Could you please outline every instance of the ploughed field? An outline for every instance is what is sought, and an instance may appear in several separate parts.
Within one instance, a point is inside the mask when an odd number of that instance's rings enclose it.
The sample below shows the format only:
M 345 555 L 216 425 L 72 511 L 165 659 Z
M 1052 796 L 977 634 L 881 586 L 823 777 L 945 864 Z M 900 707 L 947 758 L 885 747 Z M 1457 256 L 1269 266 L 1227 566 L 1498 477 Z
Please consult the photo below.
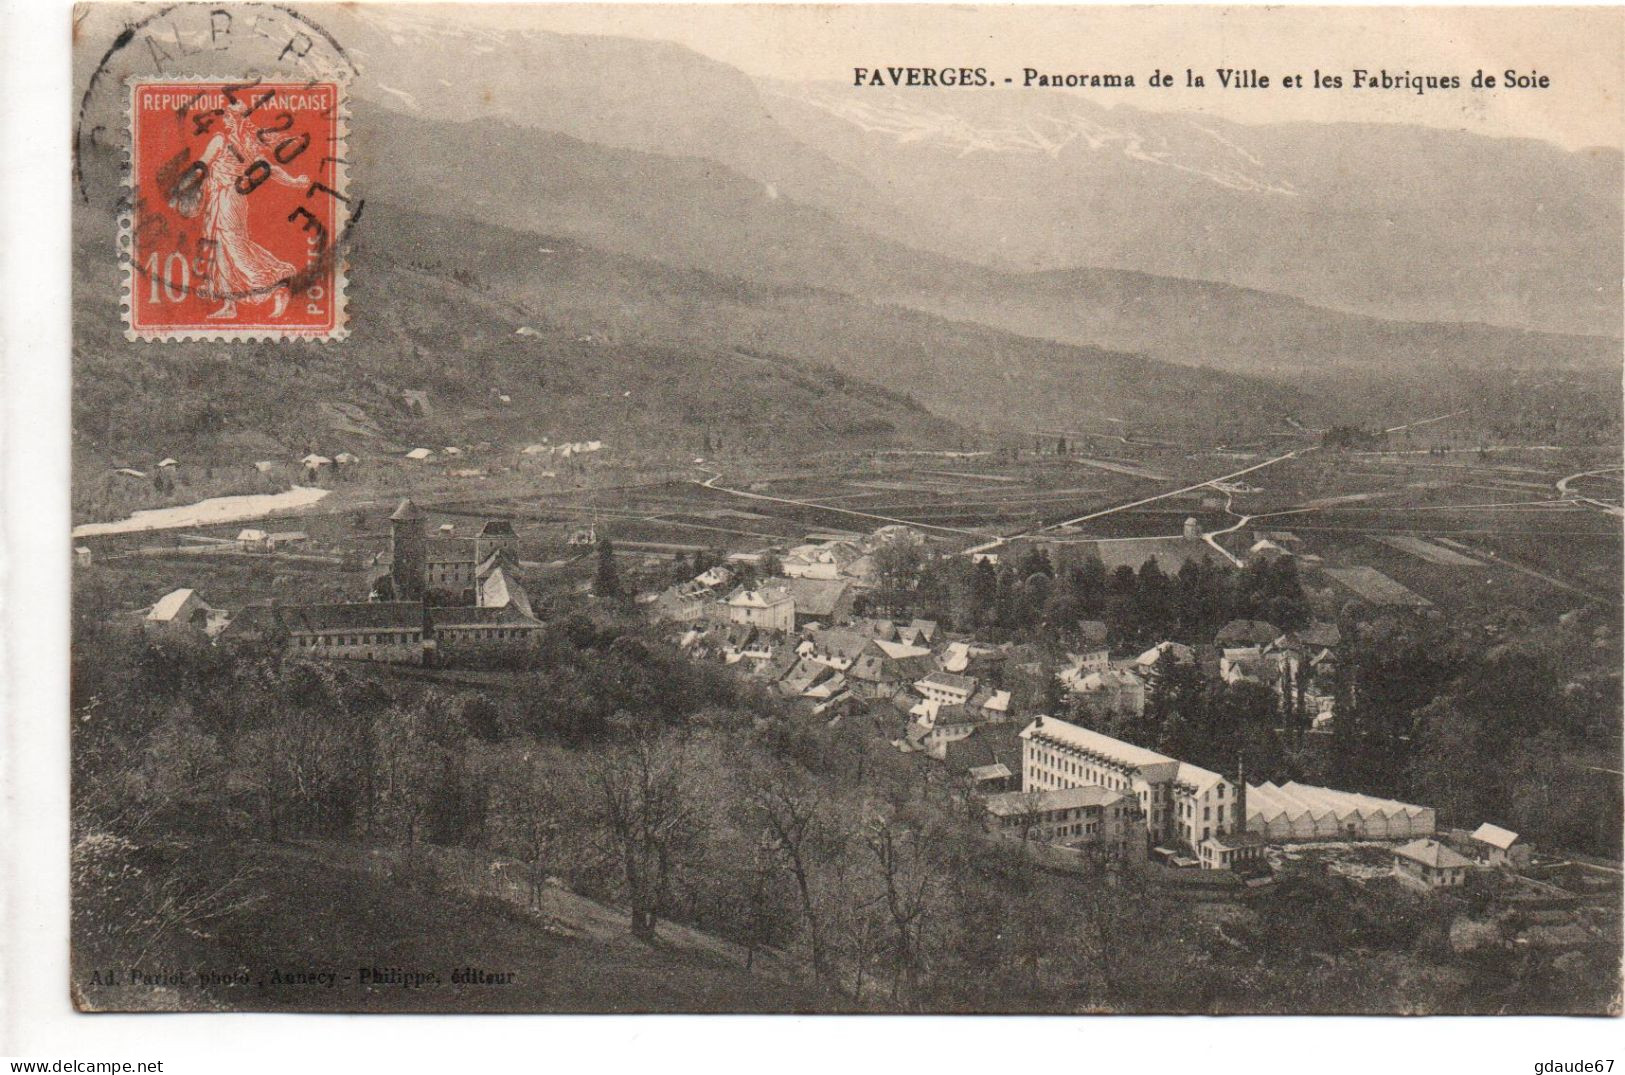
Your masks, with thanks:
M 364 596 L 365 567 L 388 543 L 387 514 L 400 494 L 409 493 L 429 512 L 429 532 L 472 538 L 486 517 L 510 518 L 519 534 L 521 559 L 546 562 L 582 553 L 568 541 L 590 530 L 632 553 L 708 548 L 730 552 L 796 544 L 812 534 L 868 533 L 893 521 L 923 527 L 947 550 L 1042 528 L 1179 489 L 1269 458 L 1275 453 L 1140 451 L 1132 455 L 941 458 L 836 457 L 773 470 L 728 463 L 687 467 L 688 477 L 598 482 L 597 488 L 528 487 L 518 479 L 450 493 L 443 485 L 333 496 L 310 513 L 270 521 L 88 540 L 98 562 L 132 588 L 130 598 L 149 604 L 159 586 L 198 586 L 212 602 L 270 596 L 276 583 L 291 590 Z M 1087 520 L 1070 530 L 1078 538 L 1175 535 L 1192 516 L 1203 532 L 1223 531 L 1252 516 L 1219 541 L 1243 556 L 1259 532 L 1291 531 L 1328 569 L 1372 569 L 1450 616 L 1516 607 L 1544 619 L 1584 604 L 1618 615 L 1622 552 L 1619 520 L 1597 507 L 1562 499 L 1558 479 L 1601 464 L 1578 452 L 1430 456 L 1315 451 L 1221 485 L 1190 490 Z M 306 531 L 310 542 L 274 556 L 241 553 L 224 544 L 245 526 Z M 1346 602 L 1356 592 L 1309 564 L 1305 578 Z M 1581 496 L 1605 491 L 1610 478 L 1574 482 Z
M 1514 607 L 1544 621 L 1576 607 L 1588 607 L 1618 618 L 1622 555 L 1620 520 L 1595 507 L 1564 500 L 1556 489 L 1557 480 L 1585 465 L 1585 457 L 1545 452 L 1514 459 L 1501 452 L 1482 459 L 1456 454 L 1447 457 L 1316 454 L 1272 469 L 1259 483 L 1263 491 L 1232 497 L 1233 512 L 1257 515 L 1227 546 L 1239 550 L 1255 530 L 1291 532 L 1330 569 L 1369 567 L 1422 598 L 1447 617 L 1476 616 Z M 1312 569 L 1305 574 L 1313 585 L 1331 587 L 1339 601 L 1355 599 L 1355 591 Z

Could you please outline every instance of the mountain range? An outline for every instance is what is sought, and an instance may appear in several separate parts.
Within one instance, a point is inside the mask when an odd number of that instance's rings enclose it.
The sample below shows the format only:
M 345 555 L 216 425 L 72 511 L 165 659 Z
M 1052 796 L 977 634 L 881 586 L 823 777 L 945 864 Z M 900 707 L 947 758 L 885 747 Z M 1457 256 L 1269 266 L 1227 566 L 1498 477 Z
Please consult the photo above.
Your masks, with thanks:
M 765 81 L 670 42 L 459 26 L 440 16 L 336 10 L 336 28 L 369 73 L 361 90 L 387 106 L 429 119 L 498 120 L 603 146 L 713 162 L 763 189 L 909 247 L 984 266 L 1021 271 L 1104 267 L 1223 283 L 1291 295 L 1333 309 L 1404 320 L 1475 322 L 1569 334 L 1619 336 L 1621 320 L 1622 157 L 1617 147 L 1571 152 L 1546 143 L 1403 125 L 1319 124 L 1241 125 L 1206 116 L 1103 106 L 1074 93 L 855 90 L 843 85 Z
M 1615 399 L 1619 366 L 1619 156 L 1405 127 L 1254 127 L 1098 107 L 1068 95 L 1012 101 L 843 96 L 827 87 L 766 83 L 672 43 L 453 26 L 442 17 L 350 6 L 326 14 L 364 73 L 351 102 L 353 182 L 369 204 L 350 260 L 354 334 L 338 348 L 182 345 L 129 350 L 100 258 L 111 208 L 86 206 L 76 216 L 78 306 L 75 429 L 81 443 L 112 452 L 206 439 L 240 451 L 314 443 L 362 412 L 373 436 L 396 440 L 599 435 L 610 425 L 641 444 L 678 444 L 709 421 L 765 446 L 959 443 L 975 432 L 1097 427 L 1102 421 L 1220 441 L 1306 423 L 1376 420 L 1559 388 L 1564 398 Z M 399 410 L 401 388 L 431 388 L 441 403 L 429 419 Z M 1518 182 L 1443 181 L 1439 169 L 1471 176 L 1511 169 Z M 116 177 L 110 151 L 86 167 Z

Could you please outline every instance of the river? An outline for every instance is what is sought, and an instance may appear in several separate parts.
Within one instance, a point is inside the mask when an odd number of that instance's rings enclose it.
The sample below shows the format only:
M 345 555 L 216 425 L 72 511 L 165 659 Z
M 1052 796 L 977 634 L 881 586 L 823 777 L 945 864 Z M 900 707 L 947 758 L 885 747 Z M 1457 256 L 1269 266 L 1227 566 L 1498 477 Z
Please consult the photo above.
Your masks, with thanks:
M 307 507 L 318 502 L 329 494 L 330 490 L 311 487 L 296 486 L 281 493 L 226 496 L 206 499 L 193 504 L 135 511 L 129 518 L 113 522 L 83 524 L 72 528 L 72 538 L 79 538 L 185 527 L 193 527 L 254 520 L 278 513 Z

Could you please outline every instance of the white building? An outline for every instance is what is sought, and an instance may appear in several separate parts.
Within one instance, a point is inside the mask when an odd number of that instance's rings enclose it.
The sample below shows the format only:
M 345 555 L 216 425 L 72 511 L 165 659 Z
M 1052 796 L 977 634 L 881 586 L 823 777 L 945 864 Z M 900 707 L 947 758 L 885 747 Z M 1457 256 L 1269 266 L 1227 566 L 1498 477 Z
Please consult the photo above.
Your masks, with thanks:
M 762 629 L 780 632 L 791 632 L 794 628 L 795 602 L 789 594 L 779 589 L 747 590 L 738 590 L 725 601 L 729 623 L 752 626 Z
M 964 705 L 976 691 L 977 679 L 941 671 L 930 673 L 914 684 L 915 690 L 925 699 L 948 705 Z
M 1020 734 L 1024 741 L 1022 785 L 1024 791 L 1042 791 L 1095 785 L 1131 795 L 1145 819 L 1148 834 L 1156 843 L 1178 842 L 1197 850 L 1210 837 L 1233 832 L 1237 827 L 1235 785 L 1215 773 L 1052 717 L 1040 716 Z
M 225 613 L 208 605 L 192 588 L 181 588 L 168 593 L 147 610 L 143 619 L 143 627 L 150 631 L 198 632 L 212 635 L 225 626 Z

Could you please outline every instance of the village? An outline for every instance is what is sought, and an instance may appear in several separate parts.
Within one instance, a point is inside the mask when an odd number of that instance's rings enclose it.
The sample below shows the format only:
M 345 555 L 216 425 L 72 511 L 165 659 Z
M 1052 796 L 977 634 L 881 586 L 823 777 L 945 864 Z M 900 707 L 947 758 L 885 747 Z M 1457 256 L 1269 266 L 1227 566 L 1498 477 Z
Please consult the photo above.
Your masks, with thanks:
M 1344 629 L 1312 614 L 1296 579 L 1319 564 L 1290 530 L 1244 531 L 1234 552 L 1207 539 L 1193 516 L 1172 536 L 1101 541 L 1060 535 L 973 548 L 908 524 L 809 532 L 798 542 L 716 553 L 641 553 L 625 586 L 609 538 L 593 529 L 570 531 L 562 548 L 598 565 L 593 590 L 610 585 L 688 661 L 724 669 L 793 703 L 810 723 L 860 725 L 975 804 L 988 838 L 1032 845 L 1054 869 L 1126 868 L 1175 886 L 1200 878 L 1237 898 L 1307 858 L 1361 882 L 1388 876 L 1419 893 L 1448 893 L 1481 876 L 1508 897 L 1571 910 L 1611 883 L 1616 867 L 1559 854 L 1538 854 L 1531 841 L 1487 818 L 1472 828 L 1441 828 L 1433 806 L 1248 772 L 1240 751 L 1209 768 L 1152 747 L 1178 748 L 1165 734 L 1173 685 L 1254 691 L 1274 737 L 1325 754 L 1337 734 Z M 530 589 L 557 585 L 545 563 L 521 560 L 519 534 L 509 519 L 473 517 L 437 524 L 408 496 L 387 515 L 387 547 L 374 549 L 363 572 L 367 589 L 350 600 L 308 604 L 272 598 L 219 609 L 192 587 L 166 593 L 139 614 L 149 636 L 194 638 L 223 649 L 271 644 L 289 657 L 451 668 L 472 654 L 512 655 L 542 634 L 546 615 Z M 926 618 L 932 573 L 967 572 L 991 594 L 1013 575 L 1021 587 L 1057 591 L 1090 575 L 1109 587 L 1162 576 L 1162 564 L 1176 575 L 1287 580 L 1260 608 L 1282 609 L 1292 627 L 1250 617 L 1228 619 L 1211 633 L 1128 637 L 1101 618 L 1077 618 L 1019 642 Z M 297 555 L 310 535 L 248 526 L 212 547 L 237 558 Z M 1438 616 L 1422 601 L 1382 610 L 1376 629 L 1393 631 L 1396 614 L 1424 623 Z M 1553 912 L 1582 944 L 1593 938 L 1578 912 Z

